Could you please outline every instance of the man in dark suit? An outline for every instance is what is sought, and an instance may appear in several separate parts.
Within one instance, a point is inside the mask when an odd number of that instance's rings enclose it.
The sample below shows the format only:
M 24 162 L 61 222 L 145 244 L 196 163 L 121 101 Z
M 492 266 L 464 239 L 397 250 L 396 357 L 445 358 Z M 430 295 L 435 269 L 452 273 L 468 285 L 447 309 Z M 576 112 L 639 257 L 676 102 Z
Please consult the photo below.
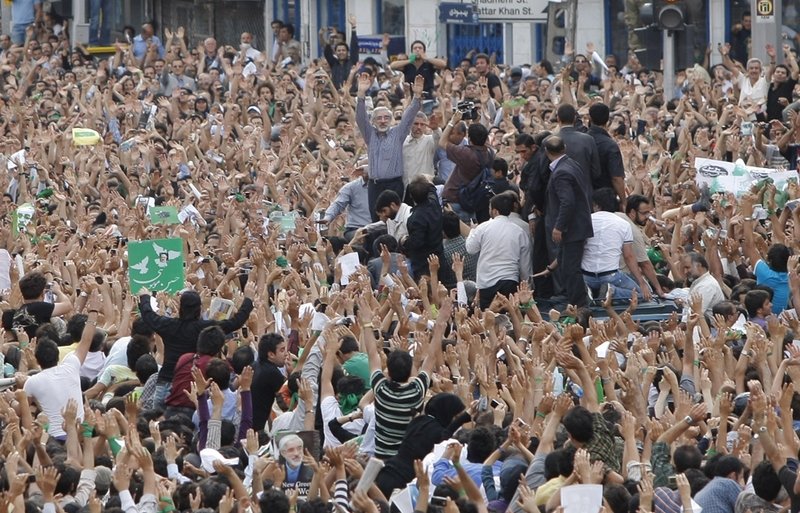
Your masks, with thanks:
M 533 239 L 532 255 L 533 259 L 533 274 L 540 274 L 550 262 L 548 247 L 552 245 L 543 223 L 547 192 L 547 184 L 550 176 L 549 161 L 545 152 L 542 148 L 543 141 L 552 134 L 548 131 L 542 131 L 534 137 L 528 134 L 521 134 L 516 137 L 515 144 L 515 152 L 519 160 L 518 164 L 521 168 L 521 176 L 520 187 L 525 194 L 525 204 L 523 208 L 523 218 L 527 219 Z M 535 289 L 540 297 L 551 297 L 556 289 L 551 276 L 536 276 L 534 279 Z
M 592 184 L 601 174 L 600 162 L 595 142 L 592 137 L 579 131 L 575 126 L 577 115 L 575 107 L 569 104 L 562 104 L 558 107 L 557 114 L 559 129 L 558 134 L 566 146 L 566 154 L 580 166 L 581 172 L 582 189 L 587 193 L 587 204 L 591 205 L 591 197 L 593 189 Z
M 592 180 L 593 189 L 596 190 L 601 188 L 610 187 L 615 191 L 619 200 L 620 207 L 624 206 L 626 198 L 625 187 L 625 171 L 620 149 L 617 143 L 608 133 L 605 128 L 610 118 L 610 110 L 608 106 L 602 103 L 596 103 L 589 108 L 589 113 L 591 124 L 587 131 L 588 135 L 594 139 L 597 149 L 601 170 L 600 175 Z
M 411 271 L 413 276 L 416 281 L 424 275 L 430 275 L 428 259 L 429 255 L 436 255 L 440 263 L 444 263 L 442 208 L 437 197 L 436 188 L 426 175 L 419 175 L 413 179 L 407 188 L 407 194 L 415 204 L 407 221 L 408 235 L 403 244 L 403 249 L 411 264 Z M 444 275 L 450 270 L 443 270 Z
M 547 209 L 545 213 L 545 228 L 550 234 L 555 245 L 558 277 L 567 299 L 570 304 L 580 307 L 588 305 L 588 296 L 581 269 L 585 241 L 593 235 L 590 205 L 587 194 L 583 172 L 578 163 L 567 155 L 564 140 L 558 136 L 552 136 L 544 141 L 544 148 L 550 161 L 551 174 L 547 191 Z M 555 269 L 552 262 L 546 269 L 552 273 Z

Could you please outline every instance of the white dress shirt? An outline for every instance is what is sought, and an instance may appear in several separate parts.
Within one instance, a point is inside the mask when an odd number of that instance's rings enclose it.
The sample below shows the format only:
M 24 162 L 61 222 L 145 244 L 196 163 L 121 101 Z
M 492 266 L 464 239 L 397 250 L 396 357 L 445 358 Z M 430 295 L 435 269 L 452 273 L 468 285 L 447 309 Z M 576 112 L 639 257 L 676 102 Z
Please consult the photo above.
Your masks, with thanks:
M 408 235 L 407 225 L 407 221 L 411 214 L 411 207 L 405 203 L 401 203 L 400 207 L 394 219 L 387 219 L 386 223 L 387 227 L 387 234 L 393 236 L 398 242 L 402 242 Z
M 692 283 L 689 290 L 690 294 L 700 294 L 702 298 L 702 307 L 705 314 L 712 315 L 712 308 L 717 304 L 725 300 L 724 294 L 717 280 L 708 272 L 706 272 Z
M 618 270 L 624 243 L 633 243 L 633 234 L 630 224 L 612 212 L 599 211 L 592 214 L 592 224 L 594 235 L 586 241 L 582 263 L 582 270 L 594 273 L 600 273 Z
M 506 216 L 499 215 L 489 221 L 482 223 L 472 230 L 466 240 L 466 251 L 471 254 L 480 253 L 478 261 L 476 281 L 478 289 L 487 289 L 495 285 L 499 280 L 511 280 L 520 282 L 527 279 L 530 275 L 531 259 L 531 251 L 530 240 L 527 232 Z
M 424 134 L 417 138 L 410 135 L 406 138 L 403 144 L 403 156 L 404 170 L 403 179 L 404 185 L 408 185 L 415 177 L 421 174 L 425 174 L 431 177 L 435 176 L 434 157 L 438 144 L 441 131 L 438 130 L 431 134 Z

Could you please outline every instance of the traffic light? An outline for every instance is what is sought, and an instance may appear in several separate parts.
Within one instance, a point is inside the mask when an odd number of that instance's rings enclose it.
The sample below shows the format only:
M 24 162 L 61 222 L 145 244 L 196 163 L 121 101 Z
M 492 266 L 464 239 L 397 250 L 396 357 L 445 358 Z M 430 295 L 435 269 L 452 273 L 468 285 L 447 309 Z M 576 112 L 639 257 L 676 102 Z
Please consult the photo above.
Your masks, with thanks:
M 684 30 L 686 25 L 686 11 L 685 0 L 654 0 L 654 10 L 656 17 L 656 22 L 660 30 Z

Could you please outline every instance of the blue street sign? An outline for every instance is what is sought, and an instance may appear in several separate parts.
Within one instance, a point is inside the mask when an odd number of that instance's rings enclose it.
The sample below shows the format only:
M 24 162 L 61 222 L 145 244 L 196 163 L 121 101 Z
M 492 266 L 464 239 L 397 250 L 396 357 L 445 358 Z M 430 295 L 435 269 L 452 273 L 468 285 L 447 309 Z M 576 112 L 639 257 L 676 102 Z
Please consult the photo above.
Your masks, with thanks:
M 464 3 L 444 2 L 439 4 L 439 20 L 441 23 L 454 24 L 479 24 L 479 19 L 478 14 L 473 3 Z

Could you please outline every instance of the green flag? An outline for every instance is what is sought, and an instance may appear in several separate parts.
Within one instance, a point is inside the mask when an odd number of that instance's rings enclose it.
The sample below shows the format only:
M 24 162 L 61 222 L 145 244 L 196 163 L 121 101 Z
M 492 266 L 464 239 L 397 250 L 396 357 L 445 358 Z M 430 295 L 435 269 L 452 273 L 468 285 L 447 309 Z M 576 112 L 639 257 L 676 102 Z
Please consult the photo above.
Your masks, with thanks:
M 179 238 L 143 241 L 131 241 L 128 245 L 128 273 L 131 292 L 135 295 L 143 286 L 152 291 L 164 291 L 175 294 L 184 288 L 184 264 L 183 241 Z
M 169 225 L 180 224 L 177 207 L 171 206 L 161 206 L 159 207 L 151 207 L 149 210 L 149 216 L 152 224 L 156 225 L 163 224 Z

